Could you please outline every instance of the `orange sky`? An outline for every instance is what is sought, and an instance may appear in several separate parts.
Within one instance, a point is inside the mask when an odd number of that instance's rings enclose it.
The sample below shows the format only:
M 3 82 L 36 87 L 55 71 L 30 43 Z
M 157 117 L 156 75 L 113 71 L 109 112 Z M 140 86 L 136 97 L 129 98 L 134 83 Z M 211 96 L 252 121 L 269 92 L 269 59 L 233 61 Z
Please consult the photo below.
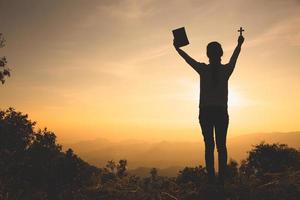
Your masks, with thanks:
M 207 43 L 214 40 L 219 41 L 224 49 L 223 63 L 227 62 L 235 46 L 238 35 L 237 30 L 242 25 L 245 29 L 245 42 L 234 73 L 230 79 L 229 88 L 230 135 L 258 132 L 287 131 L 300 131 L 300 70 L 299 66 L 300 34 L 300 3 L 296 0 L 282 0 L 266 1 L 252 0 L 202 1 L 196 0 L 184 1 L 176 0 L 170 1 L 148 0 L 118 0 L 92 1 L 69 0 L 27 1 L 1 0 L 0 29 L 7 41 L 7 46 L 0 50 L 0 55 L 6 55 L 12 70 L 12 77 L 0 87 L 1 93 L 0 108 L 14 107 L 18 110 L 29 114 L 30 118 L 37 121 L 40 128 L 46 126 L 57 134 L 59 141 L 70 142 L 101 137 L 112 139 L 126 139 L 130 138 L 152 140 L 201 140 L 197 118 L 198 114 L 199 77 L 177 54 L 172 45 L 172 30 L 185 25 L 190 42 L 184 49 L 197 60 L 207 62 L 205 51 Z

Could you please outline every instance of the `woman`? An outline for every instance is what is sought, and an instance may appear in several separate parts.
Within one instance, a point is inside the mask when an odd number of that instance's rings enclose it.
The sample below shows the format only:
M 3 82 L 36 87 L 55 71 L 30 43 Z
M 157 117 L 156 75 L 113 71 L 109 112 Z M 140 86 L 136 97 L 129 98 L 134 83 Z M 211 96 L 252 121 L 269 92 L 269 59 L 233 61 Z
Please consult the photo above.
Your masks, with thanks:
M 215 180 L 214 157 L 214 146 L 215 148 L 214 133 L 215 133 L 219 167 L 218 180 L 220 184 L 224 185 L 224 179 L 227 163 L 227 158 L 226 137 L 229 120 L 227 108 L 228 96 L 228 81 L 235 67 L 242 45 L 244 41 L 244 38 L 241 34 L 238 39 L 238 43 L 228 64 L 221 64 L 221 59 L 223 52 L 221 45 L 217 42 L 212 42 L 207 45 L 207 55 L 209 59 L 209 64 L 198 62 L 192 58 L 180 48 L 175 40 L 173 44 L 179 54 L 200 76 L 200 90 L 199 113 L 199 120 L 205 144 L 205 159 L 209 182 L 214 184 Z

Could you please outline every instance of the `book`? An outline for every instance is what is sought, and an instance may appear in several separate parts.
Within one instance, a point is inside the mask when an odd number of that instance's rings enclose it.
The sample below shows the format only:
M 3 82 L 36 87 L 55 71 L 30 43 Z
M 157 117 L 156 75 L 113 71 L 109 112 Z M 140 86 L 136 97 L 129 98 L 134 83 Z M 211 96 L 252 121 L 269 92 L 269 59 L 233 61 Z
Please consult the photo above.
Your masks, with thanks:
M 189 44 L 189 40 L 188 40 L 186 32 L 184 27 L 183 27 L 176 29 L 172 31 L 173 33 L 174 39 L 176 43 L 177 43 L 179 47 L 185 46 Z

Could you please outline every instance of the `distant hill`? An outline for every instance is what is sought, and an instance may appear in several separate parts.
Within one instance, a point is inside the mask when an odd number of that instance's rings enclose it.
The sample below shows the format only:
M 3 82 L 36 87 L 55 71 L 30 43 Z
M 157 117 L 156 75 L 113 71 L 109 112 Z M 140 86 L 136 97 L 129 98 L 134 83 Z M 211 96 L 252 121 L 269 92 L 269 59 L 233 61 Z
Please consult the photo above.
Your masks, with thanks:
M 95 140 L 87 141 L 71 144 L 64 144 L 65 148 L 71 148 L 85 160 L 90 163 L 100 167 L 104 166 L 108 160 L 113 160 L 117 161 L 120 159 L 127 159 L 129 169 L 142 176 L 147 172 L 148 174 L 150 168 L 154 167 L 161 169 L 161 173 L 164 173 L 164 168 L 170 170 L 170 166 L 173 170 L 173 173 L 182 166 L 195 166 L 204 163 L 204 147 L 203 141 L 189 142 L 173 142 L 165 141 L 154 143 L 139 141 L 131 141 L 111 142 L 105 139 L 97 139 Z M 259 133 L 228 137 L 228 145 L 229 157 L 239 161 L 246 157 L 247 153 L 252 147 L 254 145 L 264 141 L 268 143 L 283 143 L 295 148 L 300 148 L 300 132 L 295 132 L 277 133 Z

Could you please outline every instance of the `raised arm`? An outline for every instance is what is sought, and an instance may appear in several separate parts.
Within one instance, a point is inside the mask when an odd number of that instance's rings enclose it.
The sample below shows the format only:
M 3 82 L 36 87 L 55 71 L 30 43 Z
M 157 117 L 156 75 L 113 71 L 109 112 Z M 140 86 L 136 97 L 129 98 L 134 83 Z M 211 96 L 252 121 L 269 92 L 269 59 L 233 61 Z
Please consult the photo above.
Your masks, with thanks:
M 196 71 L 197 71 L 199 74 L 202 69 L 202 64 L 198 62 L 188 55 L 186 52 L 179 48 L 174 39 L 173 44 L 174 46 L 179 55 Z
M 238 57 L 240 53 L 241 49 L 241 47 L 244 41 L 244 37 L 243 36 L 239 36 L 238 41 L 238 43 L 232 55 L 228 64 L 230 74 L 232 73 L 235 67 L 237 60 Z

